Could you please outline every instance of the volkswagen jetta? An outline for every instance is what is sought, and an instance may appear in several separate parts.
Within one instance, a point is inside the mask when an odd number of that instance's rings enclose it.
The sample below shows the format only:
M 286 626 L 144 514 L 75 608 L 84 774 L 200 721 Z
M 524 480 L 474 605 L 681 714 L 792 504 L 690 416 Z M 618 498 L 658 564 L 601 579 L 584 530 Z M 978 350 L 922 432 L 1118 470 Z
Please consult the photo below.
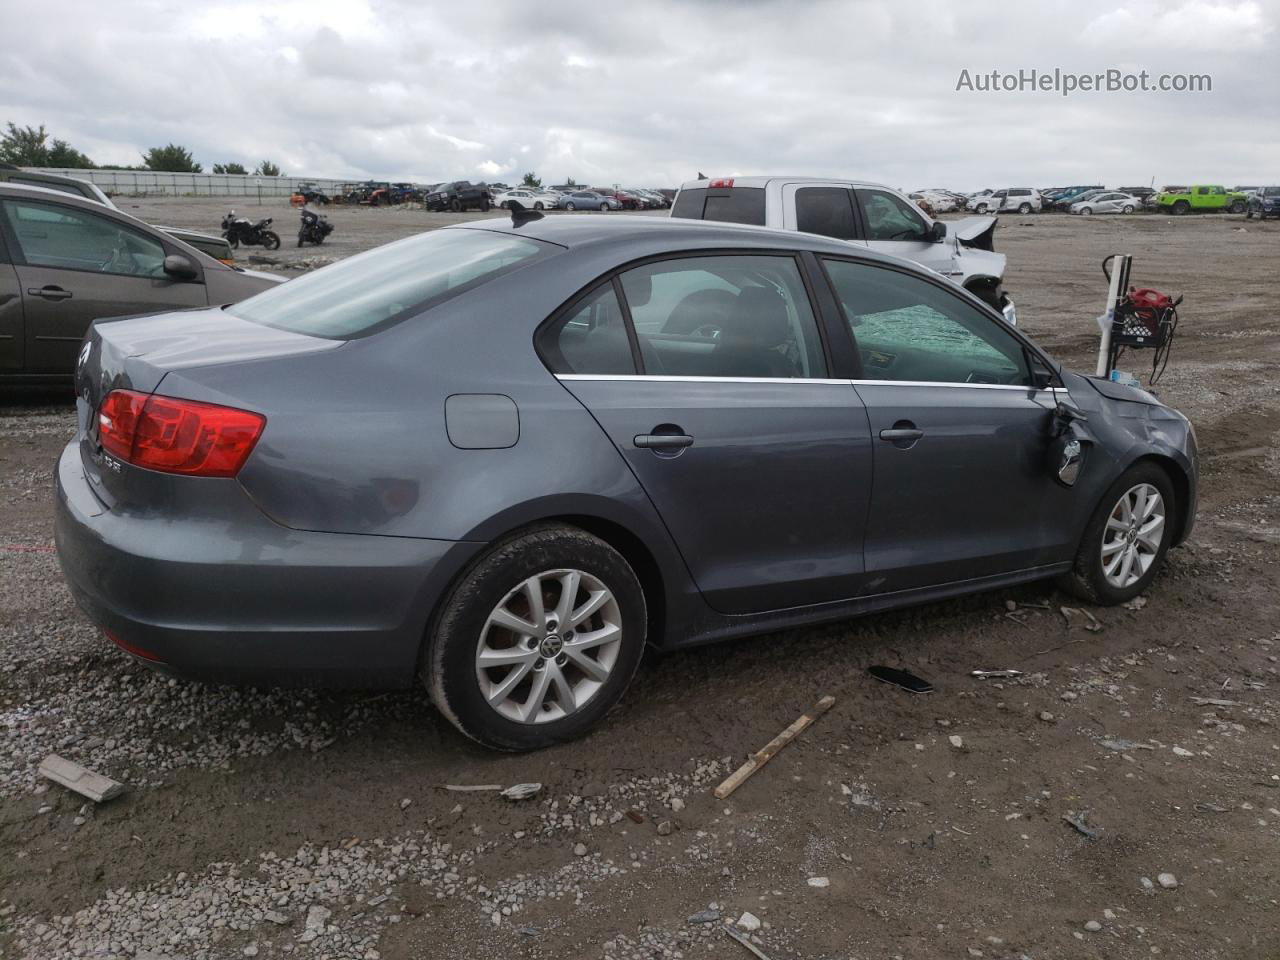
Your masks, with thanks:
M 158 668 L 218 681 L 408 686 L 419 677 L 442 712 L 466 734 L 496 749 L 530 749 L 581 735 L 622 696 L 647 643 L 667 648 L 834 619 L 1052 576 L 1097 603 L 1121 603 L 1148 587 L 1168 549 L 1188 536 L 1198 490 L 1194 434 L 1187 419 L 1146 392 L 1067 372 L 992 309 L 950 281 L 908 262 L 813 235 L 703 221 L 517 216 L 439 229 L 362 254 L 227 307 L 94 323 L 78 356 L 78 433 L 57 466 L 57 549 L 80 604 L 120 647 Z

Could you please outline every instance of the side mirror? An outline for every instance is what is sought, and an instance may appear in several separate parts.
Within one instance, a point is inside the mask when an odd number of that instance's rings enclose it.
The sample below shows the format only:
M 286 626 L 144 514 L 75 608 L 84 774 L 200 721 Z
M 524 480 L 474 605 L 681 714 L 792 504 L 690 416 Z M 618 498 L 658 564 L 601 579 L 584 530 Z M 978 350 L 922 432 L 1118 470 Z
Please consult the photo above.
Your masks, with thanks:
M 945 222 L 939 221 L 934 221 L 931 228 L 930 237 L 933 242 L 941 242 L 947 235 L 947 226 Z
M 163 270 L 170 278 L 180 281 L 191 281 L 199 278 L 199 272 L 194 264 L 186 256 L 175 254 L 165 256 L 163 263 Z
M 1044 363 L 1039 356 L 1027 351 L 1027 358 L 1029 363 L 1032 385 L 1040 391 L 1059 384 L 1058 374 L 1049 366 Z

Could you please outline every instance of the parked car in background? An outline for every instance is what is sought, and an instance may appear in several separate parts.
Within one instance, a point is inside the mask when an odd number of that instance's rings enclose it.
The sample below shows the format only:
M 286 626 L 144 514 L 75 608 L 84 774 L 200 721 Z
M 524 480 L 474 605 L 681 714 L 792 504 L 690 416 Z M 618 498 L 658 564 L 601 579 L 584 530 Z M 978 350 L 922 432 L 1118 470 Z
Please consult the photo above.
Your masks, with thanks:
M 657 190 L 649 189 L 644 189 L 639 191 L 650 200 L 653 209 L 666 209 L 670 207 L 671 203 L 669 199 Z
M 962 202 L 954 195 L 946 191 L 932 190 L 920 190 L 907 195 L 913 200 L 924 200 L 932 211 L 937 214 L 954 212 L 963 208 Z
M 1144 391 L 1073 374 L 981 303 L 927 269 L 825 237 L 676 219 L 551 217 L 515 224 L 494 219 L 427 232 L 350 258 L 230 307 L 94 324 L 79 358 L 77 430 L 56 464 L 55 544 L 74 597 L 111 639 L 147 666 L 202 679 L 260 685 L 424 686 L 441 714 L 480 745 L 527 751 L 580 737 L 603 719 L 625 692 L 648 645 L 663 650 L 848 617 L 1054 577 L 1091 604 L 1121 604 L 1148 590 L 1166 556 L 1193 528 L 1198 480 L 1194 433 L 1186 418 Z
M 621 204 L 616 198 L 604 195 L 594 191 L 586 190 L 579 190 L 560 196 L 559 208 L 567 211 L 586 210 L 608 211 L 621 209 Z
M 1258 188 L 1256 192 L 1250 196 L 1246 212 L 1246 218 L 1257 217 L 1264 220 L 1272 216 L 1280 217 L 1280 186 L 1268 186 Z
M 1104 191 L 1086 199 L 1073 203 L 1070 208 L 1070 213 L 1079 215 L 1108 214 L 1131 214 L 1141 207 L 1141 200 L 1125 193 Z
M 1071 205 L 1081 199 L 1085 194 L 1104 190 L 1103 185 L 1076 185 L 1058 188 L 1047 194 L 1042 191 L 1042 210 L 1048 210 L 1069 211 Z
M 1009 189 L 996 191 L 995 196 L 1001 198 L 1001 202 L 998 208 L 999 212 L 1016 212 L 1024 215 L 1034 212 L 1040 212 L 1044 203 L 1038 190 L 1031 188 L 1007 188 Z
M 231 303 L 283 282 L 277 277 L 233 269 L 205 255 L 167 233 L 114 208 L 61 191 L 0 182 L 0 379 L 66 379 L 72 375 L 85 331 L 94 319 Z
M 606 187 L 591 187 L 590 191 L 616 201 L 618 209 L 639 209 L 642 204 L 638 197 L 627 192 Z
M 1235 214 L 1245 213 L 1249 199 L 1245 194 L 1231 191 L 1220 185 L 1193 185 L 1188 188 L 1167 188 L 1157 195 L 1155 202 L 1159 211 L 1179 215 L 1195 212 L 1223 213 L 1228 212 Z
M 474 184 L 469 181 L 455 181 L 439 185 L 436 189 L 426 194 L 424 204 L 427 210 L 437 212 L 447 210 L 454 212 L 461 212 L 468 210 L 488 211 L 494 204 L 487 184 Z
M 1015 306 L 1002 287 L 1007 258 L 994 251 L 993 235 L 998 222 L 995 216 L 975 216 L 948 223 L 933 219 L 895 189 L 863 181 L 794 177 L 743 177 L 688 181 L 679 190 L 669 216 L 676 218 L 723 221 L 815 233 L 917 262 L 956 282 L 1002 314 L 1010 324 L 1016 324 Z
M 517 188 L 497 193 L 493 198 L 494 204 L 499 207 L 505 209 L 509 207 L 512 201 L 519 202 L 523 208 L 533 210 L 554 209 L 558 201 L 558 195 L 538 189 L 528 188 Z
M 116 209 L 115 204 L 98 186 L 89 181 L 64 175 L 24 170 L 9 163 L 0 163 L 0 183 L 9 183 L 46 188 L 82 197 L 99 203 L 112 209 Z

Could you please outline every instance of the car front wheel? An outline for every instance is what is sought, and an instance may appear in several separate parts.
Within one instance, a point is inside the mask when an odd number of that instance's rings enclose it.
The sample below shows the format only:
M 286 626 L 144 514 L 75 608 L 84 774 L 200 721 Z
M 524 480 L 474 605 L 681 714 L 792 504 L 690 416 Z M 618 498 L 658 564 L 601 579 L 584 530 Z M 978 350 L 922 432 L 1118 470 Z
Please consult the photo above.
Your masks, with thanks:
M 1172 485 L 1166 472 L 1154 463 L 1139 463 L 1124 473 L 1105 494 L 1088 524 L 1078 550 L 1073 571 L 1067 575 L 1064 586 L 1088 602 L 1110 605 L 1126 602 L 1146 590 L 1154 578 L 1170 544 L 1176 506 Z
M 432 702 L 465 735 L 490 748 L 515 752 L 536 749 L 578 738 L 592 728 L 623 695 L 641 660 L 647 626 L 645 598 L 639 580 L 624 557 L 602 540 L 572 526 L 539 527 L 502 542 L 470 567 L 447 597 L 432 629 L 422 671 Z

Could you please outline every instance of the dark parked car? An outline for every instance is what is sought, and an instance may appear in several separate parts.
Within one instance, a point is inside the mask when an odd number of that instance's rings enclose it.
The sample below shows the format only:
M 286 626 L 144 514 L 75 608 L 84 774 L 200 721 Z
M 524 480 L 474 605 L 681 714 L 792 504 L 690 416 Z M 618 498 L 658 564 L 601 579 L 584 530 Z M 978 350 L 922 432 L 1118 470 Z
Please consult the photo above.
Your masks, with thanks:
M 279 278 L 232 269 L 161 231 L 115 209 L 59 191 L 0 183 L 0 378 L 70 378 L 85 332 L 95 318 L 147 313 L 233 302 L 280 283 Z
M 582 735 L 622 696 L 648 643 L 662 649 L 831 620 L 1054 576 L 1096 603 L 1122 603 L 1149 586 L 1167 550 L 1187 537 L 1196 511 L 1197 455 L 1190 422 L 1145 391 L 1069 373 L 962 287 L 914 264 L 815 235 L 665 218 L 519 217 L 434 230 L 348 259 L 227 308 L 94 324 L 80 357 L 78 431 L 57 465 L 56 543 L 66 577 L 80 603 L 123 649 L 163 670 L 229 681 L 408 686 L 420 678 L 443 713 L 470 737 L 497 749 L 531 749 Z
M 1247 218 L 1257 217 L 1264 220 L 1268 217 L 1280 217 L 1280 186 L 1259 187 L 1249 198 L 1246 213 Z
M 488 184 L 474 184 L 468 181 L 456 181 L 441 185 L 426 195 L 424 201 L 427 210 L 437 212 L 447 210 L 454 212 L 473 210 L 488 211 L 493 205 L 492 197 Z

